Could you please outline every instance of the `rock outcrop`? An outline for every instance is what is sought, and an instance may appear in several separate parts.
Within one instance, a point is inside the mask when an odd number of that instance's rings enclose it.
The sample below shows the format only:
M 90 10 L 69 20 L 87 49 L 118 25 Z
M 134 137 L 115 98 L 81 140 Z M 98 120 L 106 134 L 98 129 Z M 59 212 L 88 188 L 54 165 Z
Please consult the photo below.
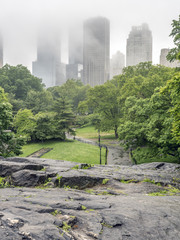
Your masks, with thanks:
M 23 239 L 32 240 L 69 240 L 73 239 L 82 240 L 90 240 L 97 239 L 108 240 L 164 240 L 180 240 L 180 167 L 178 164 L 162 163 L 154 163 L 130 166 L 93 166 L 69 162 L 35 158 L 16 158 L 0 159 L 0 176 L 4 179 L 1 179 L 0 186 L 7 186 L 0 189 L 0 239 L 5 240 L 19 240 Z

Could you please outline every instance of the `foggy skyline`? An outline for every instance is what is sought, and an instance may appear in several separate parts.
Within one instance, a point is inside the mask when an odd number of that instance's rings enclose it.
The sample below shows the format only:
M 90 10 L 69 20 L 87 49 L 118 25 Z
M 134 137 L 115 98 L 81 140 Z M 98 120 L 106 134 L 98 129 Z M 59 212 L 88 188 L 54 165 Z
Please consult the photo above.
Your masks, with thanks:
M 87 20 L 84 24 L 83 29 L 84 33 L 83 44 L 83 82 L 86 86 L 88 84 L 93 87 L 97 85 L 99 85 L 104 84 L 108 79 L 109 81 L 110 67 L 110 23 L 108 19 L 103 17 L 99 17 L 95 18 L 91 18 Z
M 153 64 L 158 64 L 161 48 L 170 48 L 174 47 L 172 39 L 169 35 L 172 29 L 171 24 L 173 19 L 177 20 L 180 13 L 180 7 L 179 0 L 104 0 L 87 0 L 17 0 L 0 0 L 0 28 L 4 36 L 4 64 L 7 63 L 11 65 L 23 64 L 31 70 L 32 62 L 36 60 L 36 39 L 38 27 L 43 24 L 47 24 L 55 25 L 61 32 L 62 54 L 61 61 L 67 63 L 68 59 L 67 50 L 68 38 L 67 36 L 68 28 L 74 26 L 75 30 L 78 31 L 76 25 L 79 26 L 85 20 L 89 18 L 100 16 L 108 18 L 110 21 L 111 36 L 110 47 L 110 57 L 118 51 L 121 51 L 124 55 L 126 52 L 126 42 L 132 26 L 138 26 L 143 23 L 147 23 L 152 32 L 153 42 Z

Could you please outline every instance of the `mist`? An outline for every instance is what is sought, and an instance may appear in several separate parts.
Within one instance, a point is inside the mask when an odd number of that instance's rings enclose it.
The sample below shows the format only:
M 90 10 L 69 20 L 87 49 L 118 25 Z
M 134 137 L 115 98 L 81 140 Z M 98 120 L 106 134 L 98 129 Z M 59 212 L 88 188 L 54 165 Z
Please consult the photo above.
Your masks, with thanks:
M 171 31 L 171 24 L 173 19 L 177 19 L 180 12 L 180 7 L 179 0 L 150 0 L 152 1 L 145 0 L 92 0 L 90 1 L 84 0 L 5 0 L 0 0 L 0 30 L 3 34 L 4 48 L 4 64 L 7 63 L 11 65 L 23 64 L 32 70 L 32 62 L 36 60 L 37 56 L 37 39 L 40 27 L 47 29 L 47 37 L 48 35 L 48 29 L 52 27 L 56 29 L 61 39 L 61 61 L 68 64 L 68 31 L 81 35 L 83 21 L 91 17 L 103 16 L 109 19 L 111 32 L 110 49 L 110 56 L 120 50 L 124 55 L 126 52 L 126 41 L 132 26 L 137 26 L 147 22 L 152 33 L 153 39 L 153 63 L 158 65 L 159 61 L 160 50 L 163 48 L 169 48 L 173 47 L 173 43 L 172 39 L 169 35 Z

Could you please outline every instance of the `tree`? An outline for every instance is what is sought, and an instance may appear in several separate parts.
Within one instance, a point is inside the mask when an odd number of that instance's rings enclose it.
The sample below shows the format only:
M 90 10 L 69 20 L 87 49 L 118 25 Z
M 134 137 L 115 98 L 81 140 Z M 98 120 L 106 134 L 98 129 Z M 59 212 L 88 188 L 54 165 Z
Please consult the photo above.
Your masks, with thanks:
M 23 109 L 25 110 L 19 110 L 15 117 L 14 118 L 14 126 L 16 130 L 16 135 L 20 136 L 21 135 L 25 137 L 27 141 L 44 141 L 52 139 L 63 139 L 63 135 L 62 131 L 60 131 L 57 125 L 56 113 L 52 112 L 41 112 L 37 113 L 39 114 L 33 115 L 32 111 L 28 109 Z
M 169 94 L 166 94 L 162 95 L 159 90 L 158 88 L 152 96 L 149 103 L 151 109 L 147 123 L 147 138 L 149 142 L 153 148 L 157 148 L 162 155 L 170 155 L 176 157 L 178 160 L 180 156 L 177 150 L 178 150 L 178 146 L 177 142 L 173 139 L 172 134 L 172 125 L 173 119 L 169 111 L 171 107 L 171 101 L 169 97 Z
M 120 140 L 122 140 L 122 144 L 126 149 L 133 150 L 132 153 L 134 154 L 133 159 L 137 160 L 138 153 L 141 148 L 141 158 L 151 158 L 155 155 L 160 158 L 169 155 L 173 157 L 178 160 L 180 159 L 180 155 L 178 151 L 179 144 L 172 137 L 172 126 L 173 120 L 169 110 L 171 103 L 169 96 L 169 94 L 162 95 L 157 88 L 154 93 L 151 97 L 146 99 L 131 97 L 127 98 L 125 102 L 124 115 L 122 123 L 120 124 L 119 131 Z
M 114 84 L 109 81 L 103 85 L 97 86 L 93 88 L 89 89 L 88 94 L 87 102 L 88 106 L 92 109 L 94 113 L 99 114 L 100 118 L 100 130 L 108 131 L 109 130 L 113 129 L 115 133 L 115 137 L 117 138 L 118 137 L 117 128 L 118 130 L 119 120 L 121 113 L 120 108 L 118 102 L 119 91 Z
M 62 86 L 58 86 L 50 88 L 47 90 L 51 92 L 54 99 L 55 100 L 60 97 L 65 97 L 70 103 L 72 107 L 73 112 L 76 113 L 78 112 L 78 105 L 80 101 L 84 101 L 86 97 L 87 92 L 90 87 L 89 85 L 84 86 L 82 82 L 80 80 L 68 79 Z
M 24 142 L 23 138 L 19 137 L 15 137 L 15 135 L 12 131 L 12 118 L 13 120 L 12 113 L 12 107 L 7 100 L 7 99 L 4 93 L 4 91 L 0 86 L 0 156 L 6 157 L 15 155 L 19 155 L 21 152 L 21 146 L 22 146 Z
M 59 97 L 54 103 L 53 110 L 55 111 L 56 115 L 55 117 L 57 122 L 56 121 L 57 126 L 57 130 L 63 133 L 63 139 L 67 138 L 66 137 L 66 132 L 75 135 L 75 132 L 72 127 L 73 123 L 73 122 L 75 119 L 75 117 L 72 111 L 71 106 L 71 105 L 68 100 L 64 97 Z
M 13 121 L 15 130 L 16 130 L 18 136 L 24 136 L 27 140 L 28 141 L 32 140 L 31 138 L 34 131 L 37 126 L 36 120 L 31 110 L 25 109 L 24 110 L 20 109 L 15 116 Z
M 13 111 L 17 111 L 21 108 L 24 108 L 23 101 L 25 101 L 28 93 L 30 90 L 42 92 L 44 86 L 39 78 L 35 77 L 36 76 L 31 75 L 30 71 L 25 67 L 21 65 L 13 66 L 7 64 L 1 68 L 0 71 L 0 85 L 5 91 L 5 92 L 9 94 L 9 100 L 10 102 L 13 106 Z
M 161 94 L 164 95 L 169 95 L 170 97 L 171 104 L 168 106 L 170 107 L 169 110 L 171 114 L 172 118 L 172 134 L 175 141 L 179 144 L 180 144 L 180 73 L 178 73 L 171 79 L 173 80 L 168 81 L 165 87 L 161 89 Z
M 53 103 L 53 99 L 51 93 L 48 91 L 44 89 L 41 91 L 36 91 L 32 90 L 28 92 L 27 97 L 25 103 L 26 107 L 29 109 L 31 109 L 34 114 L 36 114 L 40 112 L 44 112 L 50 110 Z
M 146 145 L 148 141 L 146 136 L 147 130 L 147 122 L 149 117 L 150 107 L 148 106 L 149 102 L 149 99 L 141 99 L 143 98 L 138 99 L 134 96 L 133 96 L 126 98 L 125 104 L 123 110 L 124 111 L 124 115 L 119 126 L 118 131 L 119 135 L 119 139 L 122 140 L 121 146 L 122 144 L 126 150 L 131 149 L 135 149 L 140 146 L 140 147 Z
M 118 76 L 115 77 L 112 81 L 119 89 L 119 100 L 121 105 L 122 105 L 127 97 L 131 96 L 135 96 L 138 98 L 150 98 L 154 92 L 154 89 L 157 87 L 164 86 L 166 83 L 166 81 L 171 79 L 173 74 L 175 73 L 175 69 L 173 69 L 163 66 L 159 65 L 155 66 L 151 64 L 153 63 L 148 62 L 144 62 L 146 63 L 141 63 L 135 66 L 130 66 L 126 68 L 124 68 L 123 73 L 122 75 Z
M 64 139 L 63 132 L 64 131 L 59 131 L 58 127 L 57 126 L 57 122 L 55 113 L 50 112 L 52 113 L 47 112 L 49 113 L 37 113 L 39 114 L 35 115 L 36 123 L 36 127 L 35 127 L 31 138 L 34 140 L 39 141 L 43 141 L 53 139 Z
M 179 19 L 177 20 L 173 20 L 171 26 L 172 24 L 172 30 L 170 34 L 170 36 L 174 37 L 173 38 L 173 42 L 174 40 L 175 47 L 170 50 L 167 56 L 167 59 L 171 62 L 175 60 L 180 60 L 180 16 L 179 14 Z
M 7 64 L 1 68 L 0 71 L 0 85 L 3 89 L 4 87 L 5 92 L 14 94 L 16 99 L 20 99 L 25 100 L 25 99 L 27 95 L 28 91 L 33 90 L 38 91 L 42 91 L 43 87 L 43 86 L 40 79 L 32 75 L 31 74 L 29 70 L 25 67 L 21 65 L 13 66 Z
M 115 136 L 118 137 L 118 131 L 117 131 L 119 124 L 123 119 L 123 113 L 122 108 L 124 107 L 126 99 L 130 96 L 134 96 L 138 99 L 144 98 L 143 99 L 149 98 L 153 95 L 155 87 L 159 87 L 165 84 L 167 80 L 171 79 L 172 75 L 176 70 L 159 65 L 154 67 L 151 62 L 145 62 L 137 65 L 128 67 L 123 69 L 123 74 L 116 76 L 110 81 L 109 81 L 103 85 L 97 86 L 93 88 L 89 89 L 87 96 L 87 101 L 79 103 L 79 108 L 81 112 L 86 111 L 86 104 L 88 104 L 90 111 L 100 114 L 101 124 L 101 130 L 108 130 L 113 129 L 115 132 Z

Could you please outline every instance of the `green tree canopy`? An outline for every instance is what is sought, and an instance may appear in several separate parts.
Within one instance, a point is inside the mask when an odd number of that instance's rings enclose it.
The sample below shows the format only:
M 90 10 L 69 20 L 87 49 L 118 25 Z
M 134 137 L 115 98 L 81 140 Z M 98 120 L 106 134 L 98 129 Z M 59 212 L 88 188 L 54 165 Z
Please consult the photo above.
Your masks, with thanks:
M 143 149 L 147 148 L 150 149 L 149 155 L 150 159 L 155 153 L 158 158 L 169 155 L 174 156 L 178 161 L 180 157 L 178 150 L 179 145 L 177 141 L 172 137 L 172 127 L 173 119 L 171 115 L 169 110 L 171 106 L 171 102 L 168 94 L 161 94 L 157 88 L 154 93 L 151 97 L 146 99 L 131 97 L 127 98 L 125 102 L 124 115 L 122 122 L 119 127 L 119 137 L 122 141 L 122 145 L 127 149 L 134 150 L 135 155 L 138 154 L 136 150 L 141 148 L 143 154 Z M 142 154 L 140 158 L 147 157 Z M 147 151 L 144 151 L 144 154 L 147 154 Z
M 28 92 L 32 90 L 41 92 L 42 91 L 44 86 L 39 78 L 33 76 L 27 68 L 21 65 L 13 66 L 7 64 L 1 68 L 0 69 L 0 85 L 5 91 L 9 95 L 8 97 L 10 102 L 13 106 L 13 111 L 16 112 L 21 108 L 24 108 L 24 102 L 26 99 Z
M 29 109 L 31 109 L 34 114 L 41 112 L 49 111 L 51 108 L 53 104 L 53 98 L 50 92 L 45 89 L 41 90 L 43 91 L 36 91 L 32 90 L 28 92 L 27 97 L 25 101 L 25 106 Z
M 59 131 L 58 127 L 57 126 L 57 122 L 55 113 L 49 112 L 41 113 L 41 112 L 36 115 L 35 116 L 36 122 L 36 126 L 34 130 L 32 135 L 32 139 L 38 141 L 43 141 L 53 139 L 64 139 L 63 132 L 64 131 Z
M 175 47 L 170 50 L 167 56 L 167 59 L 171 62 L 175 60 L 180 60 L 180 16 L 179 14 L 179 19 L 177 20 L 173 20 L 171 26 L 172 24 L 172 30 L 170 34 L 173 38 L 174 43 Z
M 18 136 L 25 136 L 28 141 L 32 140 L 31 138 L 34 131 L 37 126 L 37 124 L 34 116 L 31 110 L 25 109 L 24 110 L 20 109 L 15 116 L 13 121 L 14 123 L 14 127 L 16 131 Z
M 171 114 L 172 118 L 172 134 L 175 140 L 179 145 L 180 143 L 180 73 L 178 73 L 171 79 L 173 80 L 168 81 L 165 87 L 163 89 L 162 87 L 161 94 L 163 95 L 165 94 L 171 97 L 170 98 L 171 103 L 169 106 L 169 110 Z
M 120 105 L 122 106 L 126 98 L 130 96 L 134 96 L 138 98 L 150 98 L 153 93 L 154 93 L 154 89 L 157 87 L 163 86 L 166 84 L 167 80 L 171 79 L 176 70 L 174 69 L 159 65 L 155 66 L 150 62 L 145 62 L 139 64 L 135 66 L 130 66 L 124 69 L 122 74 L 118 76 L 115 76 L 112 82 L 119 90 L 119 97 Z
M 117 131 L 120 122 L 124 121 L 123 118 L 123 112 L 122 110 L 125 106 L 125 102 L 127 98 L 131 96 L 140 99 L 146 99 L 150 98 L 154 94 L 154 90 L 158 87 L 165 85 L 167 80 L 170 80 L 175 72 L 175 69 L 173 69 L 159 65 L 155 66 L 150 62 L 145 62 L 139 64 L 135 66 L 130 66 L 123 69 L 123 74 L 116 76 L 110 81 L 102 85 L 89 89 L 87 96 L 87 100 L 79 103 L 79 111 L 87 113 L 87 105 L 89 108 L 89 113 L 93 111 L 94 113 L 99 114 L 101 121 L 101 130 L 107 130 L 114 129 L 116 137 L 118 136 Z
M 109 81 L 108 82 L 102 85 L 96 86 L 88 91 L 87 103 L 90 109 L 92 109 L 94 113 L 99 114 L 100 118 L 100 124 L 98 127 L 102 130 L 108 131 L 109 130 L 113 129 L 115 133 L 115 136 L 118 137 L 117 130 L 119 124 L 119 120 L 121 115 L 121 113 L 118 102 L 119 91 L 114 84 Z
M 75 121 L 75 116 L 72 111 L 71 105 L 68 99 L 64 97 L 59 97 L 54 103 L 53 109 L 56 114 L 56 120 L 57 130 L 63 133 L 63 139 L 67 138 L 66 137 L 65 133 L 70 133 L 74 135 L 75 135 L 75 132 L 72 127 L 73 125 L 74 119 Z
M 90 87 L 89 85 L 85 86 L 83 84 L 80 80 L 68 79 L 62 86 L 58 86 L 47 89 L 52 93 L 52 95 L 55 100 L 60 97 L 65 97 L 70 103 L 72 107 L 73 112 L 77 112 L 79 102 L 85 100 L 87 92 Z
M 32 75 L 31 74 L 29 70 L 25 67 L 21 65 L 13 66 L 7 64 L 1 68 L 0 71 L 0 85 L 3 89 L 4 87 L 5 92 L 14 94 L 15 98 L 25 100 L 25 99 L 27 95 L 28 91 L 33 90 L 38 91 L 42 91 L 43 87 L 43 86 L 40 79 Z
M 6 157 L 15 155 L 19 155 L 21 152 L 21 146 L 23 145 L 24 141 L 22 138 L 15 137 L 14 133 L 12 131 L 12 123 L 13 119 L 12 112 L 12 107 L 10 103 L 8 102 L 6 97 L 4 93 L 4 91 L 0 86 L 0 156 Z

